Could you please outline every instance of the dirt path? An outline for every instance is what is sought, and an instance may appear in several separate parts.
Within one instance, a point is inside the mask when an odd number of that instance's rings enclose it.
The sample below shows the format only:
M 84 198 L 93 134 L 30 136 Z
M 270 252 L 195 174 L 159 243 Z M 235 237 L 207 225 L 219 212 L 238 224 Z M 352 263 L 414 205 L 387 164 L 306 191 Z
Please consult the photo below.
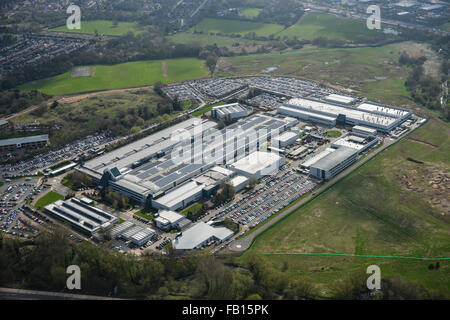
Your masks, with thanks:
M 428 146 L 432 148 L 439 148 L 439 146 L 433 144 L 428 142 L 412 138 L 408 138 L 404 139 L 412 142 L 415 142 L 420 144 Z
M 163 77 L 167 79 L 168 78 L 167 73 L 167 68 L 166 61 L 162 61 L 162 69 Z

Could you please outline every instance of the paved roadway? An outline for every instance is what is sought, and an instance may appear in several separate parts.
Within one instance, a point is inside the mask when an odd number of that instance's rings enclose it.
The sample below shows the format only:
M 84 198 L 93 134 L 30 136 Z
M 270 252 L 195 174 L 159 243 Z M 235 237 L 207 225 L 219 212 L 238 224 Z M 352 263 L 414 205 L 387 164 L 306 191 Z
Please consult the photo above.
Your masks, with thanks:
M 42 291 L 28 290 L 5 288 L 0 288 L 0 300 L 124 300 L 119 298 L 85 295 L 74 294 Z
M 257 229 L 248 235 L 240 239 L 234 241 L 229 245 L 229 250 L 236 252 L 243 252 L 249 248 L 252 242 L 257 236 L 282 219 L 316 196 L 317 196 L 331 186 L 340 180 L 345 176 L 354 170 L 358 167 L 372 158 L 392 144 L 396 141 L 390 138 L 385 138 L 383 146 L 369 154 L 361 161 L 356 162 L 356 163 L 346 169 L 334 178 L 327 182 L 300 201 L 291 207 L 290 207 L 266 223 L 262 225 Z

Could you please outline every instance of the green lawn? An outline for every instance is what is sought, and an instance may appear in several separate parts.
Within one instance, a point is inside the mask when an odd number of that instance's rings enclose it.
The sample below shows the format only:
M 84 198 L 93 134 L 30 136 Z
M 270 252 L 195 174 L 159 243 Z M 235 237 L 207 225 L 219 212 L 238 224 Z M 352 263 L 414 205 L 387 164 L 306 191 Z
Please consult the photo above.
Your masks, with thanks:
M 305 39 L 310 40 L 319 37 L 324 37 L 332 39 L 352 40 L 356 40 L 361 36 L 370 36 L 380 32 L 376 30 L 369 30 L 364 21 L 354 20 L 323 13 L 309 13 L 304 16 L 301 22 L 285 30 L 278 35 L 282 37 L 286 36 L 291 37 L 295 36 L 299 39 Z
M 409 71 L 398 63 L 398 57 L 404 49 L 403 43 L 371 48 L 330 48 L 297 50 L 281 54 L 277 53 L 259 54 L 222 58 L 224 62 L 218 66 L 217 74 L 228 76 L 255 74 L 266 75 L 260 71 L 272 66 L 279 67 L 270 74 L 274 75 L 297 76 L 316 81 L 320 81 L 326 85 L 331 84 L 354 90 L 353 94 L 365 96 L 376 101 L 382 101 L 396 105 L 412 104 L 409 94 L 404 86 Z
M 43 209 L 46 206 L 58 200 L 60 200 L 64 199 L 64 196 L 60 195 L 60 194 L 53 191 L 50 191 L 36 202 L 34 207 L 39 210 Z
M 182 215 L 187 216 L 187 213 L 190 211 L 195 213 L 196 212 L 200 211 L 202 208 L 202 204 L 200 203 L 195 203 L 190 206 L 182 211 L 181 214 L 184 214 Z
M 166 60 L 167 70 L 167 78 L 163 77 L 162 64 L 162 60 L 144 61 L 131 62 L 114 65 L 100 65 L 94 66 L 96 69 L 94 77 L 84 77 L 72 78 L 70 71 L 60 75 L 45 79 L 31 82 L 24 85 L 20 86 L 19 90 L 39 90 L 51 95 L 57 95 L 91 91 L 112 89 L 152 85 L 157 81 L 168 82 L 205 77 L 208 73 L 202 60 L 191 58 L 184 59 L 174 59 Z
M 141 210 L 139 210 L 134 213 L 134 214 L 143 218 L 151 221 L 153 218 L 152 216 L 147 213 L 146 213 Z
M 450 31 L 450 22 L 448 22 L 444 24 L 443 23 L 442 28 L 445 30 Z
M 199 117 L 208 112 L 211 111 L 214 106 L 217 106 L 226 104 L 226 102 L 222 102 L 224 101 L 220 102 L 206 106 L 197 111 L 193 113 L 192 112 L 192 116 L 197 117 Z
M 283 30 L 284 27 L 282 25 L 262 23 L 260 22 L 243 21 L 226 19 L 206 18 L 199 23 L 195 26 L 191 28 L 191 31 L 201 31 L 207 33 L 214 32 L 212 33 L 233 34 L 238 34 L 245 35 L 251 32 L 255 32 L 259 36 L 264 36 L 268 37 L 269 35 L 277 33 Z
M 239 13 L 240 16 L 244 16 L 248 18 L 256 18 L 262 10 L 263 9 L 257 8 L 248 8 Z
M 450 164 L 450 126 L 444 122 L 432 119 L 429 123 L 412 134 L 413 138 L 429 142 L 439 146 L 435 148 L 406 140 L 399 142 L 368 163 L 339 182 L 327 191 L 274 226 L 258 237 L 251 248 L 241 259 L 245 260 L 250 255 L 271 252 L 338 253 L 372 255 L 427 257 L 450 257 L 450 218 L 442 214 L 448 209 L 433 206 L 430 201 L 435 191 L 428 183 L 429 173 L 434 171 L 445 172 Z M 449 263 L 441 261 L 441 269 L 432 271 L 428 270 L 429 261 L 399 260 L 394 259 L 279 255 L 281 256 L 266 256 L 267 262 L 280 269 L 286 261 L 289 266 L 288 271 L 292 279 L 299 277 L 310 279 L 320 288 L 323 295 L 328 297 L 331 284 L 355 271 L 373 264 L 380 265 L 382 275 L 398 275 L 407 278 L 411 281 L 431 289 L 438 289 L 450 295 Z M 408 175 L 415 186 L 423 189 L 409 189 L 401 181 Z M 423 165 L 408 161 L 408 157 L 423 161 Z
M 220 47 L 227 46 L 231 46 L 237 43 L 241 44 L 252 44 L 254 43 L 259 44 L 264 42 L 240 38 L 234 38 L 226 36 L 221 36 L 205 34 L 196 34 L 189 32 L 183 32 L 167 37 L 168 40 L 175 43 L 180 43 L 192 45 L 201 45 L 199 46 L 213 45 L 215 44 Z
M 343 134 L 339 131 L 337 130 L 329 130 L 328 132 L 327 130 L 327 135 L 330 137 L 335 138 L 339 137 Z
M 118 22 L 117 26 L 113 26 L 113 21 L 107 20 L 99 20 L 85 21 L 81 20 L 81 29 L 76 29 L 70 30 L 65 25 L 55 28 L 49 30 L 52 31 L 59 31 L 66 32 L 79 33 L 94 34 L 96 30 L 99 34 L 117 36 L 125 34 L 129 32 L 136 34 L 143 32 L 144 28 L 138 26 L 138 24 L 134 22 Z

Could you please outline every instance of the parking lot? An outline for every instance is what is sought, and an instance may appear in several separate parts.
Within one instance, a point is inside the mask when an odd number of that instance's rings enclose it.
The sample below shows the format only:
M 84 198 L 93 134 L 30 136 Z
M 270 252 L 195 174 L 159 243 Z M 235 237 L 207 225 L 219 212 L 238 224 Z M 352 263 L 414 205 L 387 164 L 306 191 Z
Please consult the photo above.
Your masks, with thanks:
M 1 170 L 2 177 L 11 177 L 29 175 L 36 175 L 41 170 L 64 160 L 68 160 L 97 147 L 113 140 L 113 138 L 102 134 L 96 134 L 94 135 L 90 135 L 83 139 L 77 140 L 58 149 L 37 155 L 27 160 L 23 160 L 15 163 L 2 165 Z
M 38 234 L 41 227 L 49 227 L 49 222 L 44 216 L 38 216 L 32 212 L 32 210 L 25 209 L 30 202 L 41 194 L 46 187 L 39 184 L 40 179 L 36 178 L 25 178 L 6 182 L 0 189 L 1 196 L 0 203 L 0 230 L 8 234 L 25 238 L 31 238 Z

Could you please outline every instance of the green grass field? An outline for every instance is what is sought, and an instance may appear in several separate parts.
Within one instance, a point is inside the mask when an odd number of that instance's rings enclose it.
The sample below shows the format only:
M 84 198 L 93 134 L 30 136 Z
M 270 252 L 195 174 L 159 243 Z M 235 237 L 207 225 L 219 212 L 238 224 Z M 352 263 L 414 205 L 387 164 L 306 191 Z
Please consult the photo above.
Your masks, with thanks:
M 445 30 L 450 31 L 450 22 L 448 22 L 444 24 L 443 23 L 442 28 Z
M 176 59 L 166 60 L 167 72 L 167 78 L 164 77 L 162 67 L 162 60 L 131 62 L 108 66 L 104 65 L 100 65 L 94 66 L 96 69 L 94 77 L 86 77 L 72 78 L 70 71 L 60 75 L 53 77 L 28 83 L 18 88 L 21 90 L 31 90 L 36 89 L 51 95 L 57 95 L 91 91 L 112 89 L 152 85 L 158 81 L 166 83 L 175 81 L 205 77 L 208 73 L 204 65 L 203 61 L 193 58 L 187 58 L 183 59 Z
M 248 8 L 239 13 L 240 16 L 244 16 L 248 18 L 256 18 L 262 10 L 263 9 L 257 8 Z
M 216 73 L 222 76 L 255 74 L 266 75 L 260 71 L 272 66 L 279 67 L 271 75 L 297 76 L 328 84 L 338 85 L 344 89 L 350 88 L 354 94 L 368 97 L 376 101 L 382 101 L 400 106 L 406 104 L 413 105 L 409 95 L 404 85 L 409 71 L 398 64 L 398 57 L 404 49 L 401 43 L 371 48 L 337 48 L 305 49 L 292 51 L 281 54 L 277 53 L 259 54 L 223 58 Z
M 220 47 L 227 46 L 231 46 L 237 43 L 241 45 L 245 44 L 248 45 L 255 44 L 253 43 L 260 44 L 264 42 L 251 40 L 240 38 L 234 38 L 226 36 L 220 36 L 205 34 L 196 34 L 189 32 L 182 32 L 171 36 L 166 37 L 168 40 L 175 43 L 180 43 L 192 45 L 201 45 L 199 46 L 213 45 L 215 44 Z
M 401 141 L 339 182 L 314 200 L 265 232 L 257 238 L 250 250 L 241 257 L 242 261 L 252 254 L 262 254 L 270 252 L 339 253 L 351 254 L 425 257 L 450 257 L 450 217 L 443 215 L 447 209 L 432 205 L 429 195 L 434 193 L 428 182 L 430 170 L 445 172 L 450 164 L 450 126 L 446 123 L 433 119 L 429 123 L 412 134 L 413 138 L 436 144 L 437 148 L 406 140 Z M 319 286 L 322 295 L 326 297 L 330 295 L 330 286 L 338 280 L 371 264 L 380 265 L 382 275 L 399 275 L 427 288 L 444 292 L 450 296 L 450 264 L 442 260 L 440 269 L 431 271 L 428 268 L 430 261 L 421 261 L 394 259 L 280 255 L 266 257 L 267 262 L 279 269 L 287 263 L 289 267 L 287 271 L 293 279 L 300 277 L 309 279 Z M 414 185 L 423 189 L 409 189 L 401 181 L 403 176 L 409 176 Z M 419 164 L 405 159 L 410 156 L 425 163 Z
M 81 20 L 81 29 L 75 29 L 71 30 L 66 27 L 66 25 L 51 29 L 49 31 L 56 31 L 65 32 L 78 33 L 95 34 L 95 31 L 98 31 L 98 34 L 117 36 L 125 34 L 131 32 L 135 34 L 139 34 L 145 30 L 144 28 L 138 26 L 137 23 L 131 22 L 118 22 L 117 26 L 113 26 L 113 21 L 107 20 L 101 20 L 85 21 Z
M 338 130 L 329 130 L 328 132 L 327 130 L 327 135 L 330 137 L 336 138 L 341 136 L 343 134 Z
M 60 195 L 60 194 L 53 191 L 50 191 L 36 202 L 34 207 L 39 210 L 41 210 L 46 206 L 58 200 L 60 200 L 64 199 L 64 196 Z
M 251 32 L 255 32 L 259 36 L 268 36 L 279 32 L 283 30 L 283 26 L 275 24 L 269 24 L 257 22 L 224 19 L 204 18 L 200 23 L 195 26 L 191 28 L 191 31 L 201 31 L 207 33 L 214 32 L 212 33 L 233 34 L 238 34 L 245 35 Z
M 305 39 L 310 40 L 319 37 L 324 37 L 332 39 L 352 40 L 356 40 L 361 36 L 370 36 L 380 31 L 370 30 L 366 26 L 365 22 L 336 16 L 330 14 L 318 13 L 310 13 L 305 15 L 299 23 L 285 30 L 278 35 L 281 36 L 296 37 L 299 39 Z

